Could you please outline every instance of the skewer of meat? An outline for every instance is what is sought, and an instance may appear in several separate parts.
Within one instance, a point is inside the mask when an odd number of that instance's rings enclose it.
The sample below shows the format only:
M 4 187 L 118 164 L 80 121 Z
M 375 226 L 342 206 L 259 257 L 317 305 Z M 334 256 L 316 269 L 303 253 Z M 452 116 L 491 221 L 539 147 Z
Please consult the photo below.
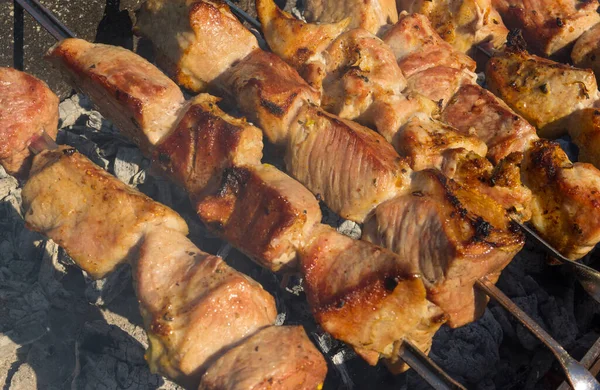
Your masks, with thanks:
M 300 388 L 313 389 L 323 382 L 326 370 L 325 362 L 300 327 L 272 327 L 276 314 L 274 299 L 256 282 L 226 265 L 221 258 L 201 252 L 187 237 L 187 225 L 178 214 L 124 184 L 69 147 L 56 147 L 50 137 L 40 141 L 40 130 L 56 134 L 54 117 L 44 113 L 58 113 L 58 100 L 44 83 L 24 73 L 9 68 L 0 68 L 5 102 L 10 103 L 2 106 L 2 118 L 19 126 L 19 138 L 13 138 L 4 146 L 15 155 L 24 155 L 19 148 L 25 138 L 40 153 L 34 158 L 22 193 L 26 224 L 30 229 L 41 232 L 61 245 L 81 269 L 98 279 L 127 262 L 134 267 L 134 282 L 150 344 L 147 355 L 151 368 L 187 386 L 196 387 L 202 375 L 210 368 L 210 375 L 202 382 L 205 389 L 240 389 L 270 381 L 276 389 Z M 229 372 L 224 370 L 233 359 L 253 359 L 253 355 L 262 359 L 263 365 L 253 367 L 253 372 L 242 372 L 231 382 L 224 384 L 218 381 L 229 377 Z M 37 110 L 43 115 L 24 118 L 15 117 L 15 104 L 21 102 L 18 112 Z M 37 93 L 54 97 L 43 102 L 35 98 Z M 2 133 L 11 134 L 15 126 L 2 127 Z M 282 351 L 288 351 L 285 363 L 277 355 Z M 277 353 L 272 353 L 272 339 L 277 339 Z

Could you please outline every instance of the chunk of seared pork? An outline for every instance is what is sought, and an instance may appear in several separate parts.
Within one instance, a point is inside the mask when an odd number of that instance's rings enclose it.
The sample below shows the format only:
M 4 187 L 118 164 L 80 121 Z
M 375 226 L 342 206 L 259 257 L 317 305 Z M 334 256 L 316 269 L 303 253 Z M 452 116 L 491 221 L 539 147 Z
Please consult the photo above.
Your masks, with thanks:
M 0 67 L 0 163 L 7 173 L 21 177 L 26 177 L 31 166 L 32 158 L 28 146 L 45 132 L 50 138 L 55 138 L 57 133 L 58 115 L 58 98 L 48 87 L 44 82 L 30 75 L 12 68 Z
M 146 357 L 153 372 L 159 372 L 191 388 L 197 387 L 202 374 L 221 356 L 245 338 L 274 323 L 277 314 L 273 297 L 256 282 L 228 266 L 220 257 L 210 255 L 201 251 L 182 233 L 168 230 L 150 232 L 144 239 L 134 271 L 135 288 L 145 326 L 148 332 L 149 345 Z
M 234 63 L 246 57 L 249 53 L 258 48 L 258 43 L 254 35 L 242 25 L 224 2 L 217 1 L 161 0 L 149 0 L 144 2 L 137 14 L 134 32 L 151 40 L 155 49 L 159 66 L 180 85 L 193 92 L 201 92 L 207 89 L 209 85 Z
M 528 149 L 532 142 L 538 139 L 535 128 L 510 108 L 498 97 L 477 85 L 467 85 L 460 88 L 450 101 L 442 113 L 441 120 L 453 126 L 464 134 L 474 134 L 488 145 L 487 157 L 495 164 L 499 163 L 502 159 L 514 152 L 524 152 Z
M 600 75 L 600 22 L 584 32 L 577 40 L 571 52 L 571 58 L 573 65 L 579 68 L 588 68 L 592 69 L 597 77 Z
M 596 168 L 600 168 L 600 110 L 593 108 L 581 109 L 570 116 L 569 133 L 572 141 L 578 146 L 579 152 L 577 161 L 593 164 Z
M 499 12 L 507 26 L 512 29 L 517 28 L 521 30 L 529 48 L 538 55 L 557 57 L 563 59 L 567 58 L 574 42 L 586 31 L 596 24 L 600 22 L 600 16 L 597 12 L 598 4 L 595 0 L 492 0 L 494 6 Z
M 314 316 L 323 329 L 338 339 L 350 344 L 369 364 L 375 365 L 380 358 L 386 358 L 393 364 L 400 365 L 398 351 L 404 339 L 414 343 L 423 351 L 428 352 L 434 334 L 446 319 L 439 308 L 427 300 L 425 286 L 417 273 L 418 268 L 409 259 L 396 255 L 390 251 L 361 240 L 354 240 L 338 233 L 328 226 L 322 225 L 315 231 L 313 242 L 302 250 L 300 257 L 301 270 L 304 274 L 305 291 Z
M 411 170 L 406 159 L 400 157 L 383 137 L 369 129 L 352 122 L 340 119 L 314 106 L 304 106 L 290 128 L 290 138 L 285 159 L 288 172 L 322 200 L 334 211 L 344 218 L 362 222 L 370 211 L 380 203 L 408 190 Z
M 310 238 L 312 231 L 321 220 L 321 212 L 315 196 L 299 183 L 271 165 L 266 164 L 253 167 L 236 167 L 225 170 L 220 186 L 215 193 L 195 202 L 195 206 L 200 217 L 210 230 L 226 240 L 261 265 L 276 272 L 282 267 L 291 268 L 296 266 L 296 253 Z
M 174 230 L 187 235 L 188 228 L 183 219 L 171 209 L 154 201 L 120 181 L 71 148 L 63 147 L 57 150 L 43 152 L 34 158 L 30 177 L 23 189 L 22 195 L 27 227 L 47 236 L 63 247 L 76 264 L 93 278 L 102 278 L 122 264 L 135 258 L 139 246 L 145 235 L 152 231 Z
M 540 140 L 535 142 L 533 146 L 525 155 L 523 163 L 523 183 L 532 190 L 533 195 L 532 208 L 533 214 L 531 222 L 540 235 L 555 248 L 564 255 L 572 259 L 577 259 L 582 257 L 590 251 L 600 240 L 600 214 L 599 210 L 600 200 L 600 171 L 590 164 L 584 163 L 572 163 L 557 143 L 546 140 Z
M 414 174 L 410 193 L 390 200 L 378 206 L 364 224 L 363 238 L 394 251 L 400 258 L 405 259 L 421 274 L 430 300 L 441 308 L 448 317 L 448 324 L 452 327 L 459 327 L 475 320 L 482 314 L 488 298 L 473 285 L 481 277 L 498 274 L 524 245 L 524 237 L 510 221 L 506 212 L 498 203 L 480 193 L 468 190 L 434 170 L 425 170 Z
M 438 34 L 456 50 L 463 53 L 475 54 L 477 45 L 484 45 L 499 48 L 505 43 L 508 31 L 496 9 L 493 7 L 492 0 L 397 0 L 398 11 L 422 14 L 428 18 Z
M 324 0 L 307 0 L 304 4 L 305 9 L 304 16 L 308 22 L 325 23 L 333 23 L 341 21 L 345 19 L 349 19 L 349 24 L 348 28 L 352 29 L 357 28 L 361 28 L 371 33 L 376 35 L 385 30 L 388 24 L 394 24 L 398 19 L 398 13 L 395 0 L 344 0 L 340 1 Z
M 176 120 L 178 112 L 184 102 L 184 97 L 178 86 L 156 67 L 135 53 L 120 47 L 100 44 L 93 44 L 81 39 L 65 39 L 48 51 L 47 58 L 62 71 L 66 78 L 78 89 L 91 98 L 102 114 L 110 118 L 120 131 L 135 142 L 145 153 L 149 153 L 158 142 L 165 137 Z
M 216 190 L 221 183 L 223 170 L 237 166 L 246 166 L 259 165 L 262 157 L 262 131 L 248 123 L 245 119 L 234 118 L 221 110 L 218 106 L 219 98 L 206 94 L 200 94 L 188 103 L 181 116 L 171 132 L 156 148 L 153 154 L 153 160 L 156 165 L 161 167 L 171 180 L 184 187 L 192 199 L 197 199 Z
M 324 381 L 327 370 L 326 362 L 309 339 L 301 326 L 272 326 L 261 330 L 257 333 L 226 353 L 215 362 L 202 377 L 199 390 L 244 390 L 251 389 L 290 390 L 313 390 L 321 388 Z
M 509 106 L 537 128 L 540 136 L 546 138 L 554 138 L 566 134 L 568 130 L 569 115 L 578 110 L 592 105 L 598 96 L 598 88 L 595 77 L 592 71 L 588 69 L 580 69 L 546 59 L 518 50 L 509 50 L 493 56 L 487 64 L 486 73 L 486 79 L 490 90 L 502 98 Z

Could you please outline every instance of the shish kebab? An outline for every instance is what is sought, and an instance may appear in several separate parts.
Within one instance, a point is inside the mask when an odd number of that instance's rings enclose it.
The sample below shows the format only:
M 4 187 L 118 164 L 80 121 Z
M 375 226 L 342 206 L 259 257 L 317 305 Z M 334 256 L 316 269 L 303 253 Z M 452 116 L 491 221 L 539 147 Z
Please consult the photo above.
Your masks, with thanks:
M 21 158 L 21 166 L 17 168 L 12 159 L 8 165 L 4 159 L 1 164 L 11 171 L 29 175 L 22 192 L 27 227 L 44 232 L 62 246 L 79 266 L 93 276 L 104 275 L 119 264 L 130 262 L 133 268 L 134 284 L 150 345 L 147 355 L 150 366 L 182 384 L 203 389 L 243 389 L 269 382 L 273 388 L 315 389 L 323 382 L 326 371 L 324 359 L 310 341 L 301 327 L 273 325 L 277 313 L 274 298 L 255 281 L 229 267 L 221 258 L 202 252 L 186 237 L 188 230 L 186 223 L 178 214 L 119 181 L 70 147 L 58 147 L 53 141 L 58 113 L 58 99 L 44 83 L 27 74 L 8 68 L 0 68 L 1 112 L 1 132 L 5 147 L 12 150 L 12 157 Z M 231 365 L 244 365 L 243 369 L 231 370 Z M 37 152 L 35 158 L 29 156 L 28 148 Z
M 359 251 L 359 256 L 363 254 L 370 257 L 372 253 L 377 259 L 372 260 L 378 261 L 382 261 L 384 264 L 384 267 L 389 269 L 390 263 L 390 259 L 392 263 L 397 262 L 397 260 L 394 260 L 395 255 L 391 253 L 385 253 L 377 254 L 378 250 L 373 253 L 373 251 L 369 249 L 369 245 L 365 243 L 350 244 L 353 240 L 341 238 L 343 237 L 332 232 L 327 232 L 326 228 L 327 238 L 324 238 L 325 242 L 329 240 L 336 239 L 336 236 L 339 236 L 336 243 L 331 242 L 330 247 L 336 247 L 339 249 L 333 249 L 338 253 L 338 257 L 343 257 L 344 248 L 340 248 L 340 245 L 345 246 L 349 246 L 345 252 Z M 153 74 L 151 65 L 140 59 L 138 60 L 139 57 L 129 52 L 130 56 L 126 56 L 120 64 L 126 63 L 125 69 L 128 65 L 131 69 L 133 71 L 127 74 L 130 80 L 136 79 L 136 69 L 137 71 L 137 76 L 140 76 L 140 71 L 142 72 L 143 76 L 141 76 L 143 78 L 147 76 L 144 72 L 148 72 L 156 76 L 151 79 L 157 82 L 153 85 L 161 84 L 161 78 L 156 74 Z M 215 103 L 214 99 L 206 99 L 205 97 L 199 96 L 194 102 L 190 102 L 190 106 L 187 112 L 192 114 L 188 115 L 193 118 L 203 106 L 202 103 L 206 103 L 210 108 L 210 113 L 219 112 L 217 108 L 213 108 L 213 103 Z M 147 96 L 144 96 L 144 92 L 152 91 L 152 88 L 148 89 L 143 89 L 145 88 L 135 90 L 135 87 L 133 90 L 129 88 L 128 92 L 133 93 L 135 96 L 128 95 L 131 99 L 136 101 L 139 103 L 143 102 L 148 103 Z M 457 388 L 461 386 L 458 385 L 449 378 L 445 378 L 446 383 L 440 382 L 439 379 L 429 383 L 436 384 L 436 388 Z M 184 127 L 187 125 L 191 125 L 183 117 L 181 128 L 174 131 L 174 138 L 176 139 L 184 133 L 188 131 L 193 133 L 194 129 L 188 129 Z M 419 282 L 420 283 L 418 279 L 414 279 L 414 276 L 405 282 L 399 279 L 395 278 L 394 279 L 393 283 L 400 286 L 407 283 L 412 284 Z M 108 54 L 114 54 L 116 53 L 111 53 L 108 47 L 101 47 L 104 45 L 98 45 L 100 50 L 98 54 L 102 56 Z M 142 123 L 148 124 L 150 122 L 145 122 L 144 119 L 148 119 L 141 113 L 146 110 L 139 111 L 138 109 L 138 114 L 137 119 Z M 412 357 L 407 353 L 411 351 L 404 350 L 404 346 L 402 344 L 399 348 L 403 350 L 401 356 L 404 358 Z M 249 134 L 251 139 L 252 130 L 251 132 L 249 129 L 252 126 L 244 125 L 242 133 Z M 154 103 L 162 108 L 164 101 L 161 101 L 160 96 Z M 116 76 L 112 80 L 118 82 L 124 79 L 122 77 L 118 77 L 118 72 L 112 76 Z M 253 197 L 246 197 L 249 198 L 246 204 L 242 204 L 241 207 L 245 205 L 251 204 L 253 200 L 256 200 L 256 197 L 252 198 Z M 235 122 L 228 127 L 236 127 L 236 125 L 243 125 L 243 120 L 240 124 L 240 121 L 234 121 Z M 427 368 L 422 365 L 416 367 L 421 375 L 424 372 L 420 369 Z M 149 139 L 152 139 L 153 133 L 154 128 L 147 129 L 150 136 Z M 209 121 L 209 125 L 207 130 L 209 133 L 215 129 L 210 129 L 215 126 L 210 125 L 210 119 Z M 232 134 L 224 134 L 225 138 L 227 135 L 231 136 L 229 141 L 235 141 L 235 137 L 232 136 Z M 402 310 L 406 310 L 410 312 L 412 310 L 409 304 L 408 307 L 403 307 Z M 134 139 L 136 134 L 142 136 L 141 130 L 136 131 L 138 132 L 134 132 Z M 401 316 L 395 318 L 398 320 L 407 320 Z M 375 297 L 371 294 L 370 304 L 373 304 L 373 298 Z M 413 364 L 419 361 L 414 358 L 411 358 Z M 141 103 L 141 107 L 148 108 L 148 104 L 142 104 Z M 401 292 L 402 290 L 401 288 L 397 288 L 394 292 Z M 151 117 L 152 114 L 146 111 L 147 117 Z M 128 51 L 122 50 L 117 50 L 117 52 L 123 53 Z M 398 333 L 397 331 L 391 327 L 390 331 Z M 371 287 L 371 289 L 367 286 L 366 290 L 370 290 L 375 292 Z M 213 161 L 209 159 L 210 162 L 216 164 L 218 161 Z M 349 299 L 348 306 L 349 306 L 353 303 Z M 126 93 L 125 91 L 121 91 L 123 97 Z M 406 305 L 406 299 L 407 297 L 403 298 L 403 301 Z M 434 308 L 434 305 L 428 304 L 429 307 Z M 389 271 L 385 271 L 387 276 L 389 276 Z M 227 121 L 226 117 L 227 118 L 232 119 L 232 118 L 225 116 L 225 121 Z M 249 192 L 252 192 L 252 188 L 248 188 Z M 279 246 L 279 247 L 283 246 L 285 249 L 285 242 L 284 244 Z M 385 312 L 386 308 L 382 311 L 381 309 L 379 312 Z M 246 234 L 253 230 L 245 231 Z M 202 177 L 202 173 L 196 176 Z M 425 379 L 431 380 L 432 378 L 430 377 Z M 260 220 L 260 213 L 257 214 Z M 136 98 L 140 98 L 142 100 L 136 100 Z M 185 166 L 181 168 L 185 171 Z M 251 249 L 252 245 L 251 243 L 249 249 Z M 169 96 L 169 92 L 165 95 Z M 214 147 L 218 149 L 218 145 Z M 325 254 L 320 254 L 318 255 L 322 256 Z M 441 325 L 441 321 L 437 326 Z M 232 129 L 227 129 L 231 132 Z M 226 156 L 225 159 L 231 156 Z M 116 91 L 119 96 L 118 89 L 117 91 Z M 360 329 L 361 325 L 357 328 Z M 115 92 L 114 90 L 109 92 Z M 122 103 L 122 101 L 116 104 Z M 205 117 L 204 120 L 208 120 Z M 221 122 L 224 120 L 221 118 Z M 276 237 L 275 239 L 272 241 L 276 241 Z M 363 286 L 361 289 L 365 289 Z M 124 87 L 127 88 L 126 84 Z M 101 50 L 104 48 L 106 50 Z M 99 90 L 95 92 L 100 92 Z M 423 297 L 421 300 L 425 299 Z M 392 305 L 392 309 L 393 307 L 395 305 Z M 203 134 L 206 135 L 206 132 Z M 323 243 L 323 240 L 320 241 Z M 424 347 L 421 348 L 426 348 L 426 346 Z M 220 153 L 216 153 L 217 155 Z M 293 188 L 290 190 L 294 190 Z M 356 313 L 356 309 L 354 312 Z M 287 178 L 290 180 L 292 179 Z M 155 71 L 158 72 L 158 70 Z M 260 193 L 260 187 L 259 190 Z M 269 221 L 266 222 L 269 223 Z M 219 167 L 222 168 L 224 167 Z M 239 197 L 242 198 L 244 197 Z M 281 212 L 284 213 L 286 212 Z M 416 358 L 419 359 L 421 358 Z M 418 298 L 417 299 L 418 302 Z
M 72 54 L 72 53 L 71 52 L 71 54 Z

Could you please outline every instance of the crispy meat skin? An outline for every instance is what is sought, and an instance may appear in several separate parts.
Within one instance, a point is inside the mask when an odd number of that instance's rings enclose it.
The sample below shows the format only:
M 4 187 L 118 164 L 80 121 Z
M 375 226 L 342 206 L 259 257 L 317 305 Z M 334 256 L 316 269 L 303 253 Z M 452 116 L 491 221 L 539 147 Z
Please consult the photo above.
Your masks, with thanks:
M 9 175 L 26 176 L 31 165 L 31 154 L 28 148 L 33 139 L 44 131 L 52 138 L 56 138 L 58 118 L 58 98 L 48 87 L 44 82 L 32 76 L 14 69 L 0 67 L 0 140 L 0 163 Z
M 495 56 L 488 62 L 486 70 L 486 78 L 490 90 L 499 96 L 513 109 L 538 129 L 538 133 L 541 137 L 552 138 L 567 134 L 568 116 L 578 109 L 590 107 L 597 98 L 597 85 L 593 72 L 589 70 L 579 69 L 535 56 L 521 51 L 512 50 Z M 560 99 L 555 98 L 560 95 Z
M 591 0 L 491 0 L 509 28 L 517 28 L 521 29 L 530 49 L 537 54 L 546 56 L 567 57 L 574 42 L 586 31 L 600 21 L 600 16 L 596 11 L 598 7 L 598 2 Z
M 133 258 L 142 239 L 149 231 L 171 229 L 187 234 L 187 225 L 178 214 L 126 185 L 94 164 L 85 157 L 69 148 L 60 148 L 59 150 L 42 152 L 34 158 L 31 175 L 22 192 L 25 218 L 28 228 L 42 233 L 61 245 L 78 265 L 93 278 L 102 278 L 121 264 Z
M 361 240 L 354 240 L 338 233 L 330 227 L 322 225 L 315 232 L 313 242 L 300 253 L 301 268 L 305 276 L 305 290 L 314 315 L 321 326 L 335 337 L 348 343 L 371 364 L 375 365 L 380 355 L 396 363 L 398 349 L 404 339 L 410 339 L 424 351 L 428 351 L 434 334 L 444 321 L 444 317 L 436 306 L 427 301 L 425 288 L 419 276 L 415 274 L 416 268 L 409 261 L 386 250 Z
M 600 240 L 600 171 L 588 163 L 571 163 L 558 144 L 547 140 L 539 140 L 534 143 L 532 148 L 526 153 L 523 163 L 523 182 L 533 191 L 533 199 L 532 206 L 533 212 L 532 223 L 541 236 L 564 255 L 572 259 L 577 259 L 588 253 Z
M 398 19 L 398 12 L 396 8 L 395 0 L 344 0 L 340 1 L 320 0 L 307 0 L 305 3 L 305 16 L 308 22 L 329 23 L 338 22 L 349 17 L 350 21 L 349 28 L 361 28 L 366 30 L 373 34 L 377 34 L 388 24 L 394 24 Z
M 453 126 L 465 134 L 474 134 L 488 145 L 487 157 L 495 164 L 499 163 L 502 159 L 514 152 L 524 152 L 532 142 L 538 139 L 535 128 L 509 108 L 503 101 L 490 92 L 477 85 L 466 85 L 459 89 L 442 113 L 441 120 Z
M 177 118 L 177 113 L 183 104 L 184 98 L 178 86 L 153 65 L 133 52 L 119 47 L 100 44 L 93 44 L 80 39 L 67 39 L 60 42 L 48 52 L 47 59 L 60 68 L 71 83 L 87 95 L 91 97 L 103 115 L 110 118 L 117 127 L 146 153 L 166 135 Z
M 492 4 L 492 0 L 397 0 L 398 10 L 421 14 L 427 17 L 439 35 L 448 42 L 458 51 L 464 53 L 470 52 L 472 54 L 476 51 L 475 46 L 486 43 L 490 44 L 495 48 L 500 48 L 505 42 L 508 31 L 500 16 Z
M 296 251 L 305 244 L 315 226 L 321 219 L 321 212 L 317 201 L 313 195 L 299 183 L 272 166 L 265 164 L 257 167 L 236 167 L 226 170 L 220 187 L 216 193 L 196 202 L 197 213 L 210 230 L 229 241 L 234 246 L 263 266 L 275 271 L 284 266 L 295 267 Z
M 593 108 L 587 108 L 576 112 L 570 117 L 569 134 L 573 142 L 578 146 L 579 150 L 578 161 L 593 164 L 596 168 L 600 168 L 600 110 Z
M 470 85 L 475 83 L 476 77 L 474 73 L 469 71 L 456 69 L 448 67 L 436 66 L 422 71 L 412 75 L 407 78 L 407 85 L 409 90 L 416 92 L 437 103 L 441 108 L 445 107 L 454 94 L 458 91 L 461 86 L 466 85 Z
M 151 232 L 147 235 L 140 249 L 140 255 L 134 273 L 136 290 L 145 327 L 148 331 L 149 345 L 147 359 L 152 370 L 160 372 L 192 388 L 198 385 L 200 377 L 213 362 L 241 340 L 262 328 L 273 324 L 277 313 L 273 297 L 256 282 L 228 266 L 221 258 L 201 252 L 184 234 L 167 230 Z
M 410 181 L 410 168 L 406 159 L 400 157 L 386 140 L 378 134 L 355 123 L 336 118 L 316 107 L 307 105 L 303 108 L 290 128 L 290 138 L 285 160 L 288 172 L 315 194 L 319 195 L 330 208 L 345 218 L 361 222 L 372 209 L 382 202 L 406 191 Z
M 365 223 L 363 233 L 365 239 L 394 251 L 401 258 L 411 261 L 413 266 L 422 276 L 428 292 L 428 298 L 442 309 L 449 317 L 449 326 L 454 327 L 462 326 L 478 318 L 483 312 L 487 299 L 473 287 L 475 281 L 485 275 L 499 273 L 523 246 L 525 237 L 508 222 L 507 214 L 500 205 L 481 194 L 467 190 L 433 169 L 414 173 L 411 187 L 412 193 L 391 199 L 378 207 Z
M 280 58 L 274 54 L 260 50 L 256 50 L 247 57 L 229 69 L 222 77 L 222 85 L 229 95 L 238 103 L 239 107 L 248 117 L 252 121 L 258 124 L 264 132 L 267 139 L 275 145 L 284 145 L 289 136 L 289 127 L 300 108 L 308 102 L 319 103 L 319 94 L 300 77 L 297 72 Z
M 245 57 L 258 46 L 256 39 L 237 19 L 223 2 L 217 1 L 173 0 L 147 0 L 141 7 L 137 14 L 135 32 L 151 40 L 155 48 L 159 65 L 180 85 L 194 92 L 200 92 L 206 89 L 208 85 L 233 64 Z
M 236 166 L 253 165 L 259 165 L 262 157 L 262 131 L 248 123 L 243 119 L 233 118 L 222 111 L 217 105 L 220 99 L 207 94 L 200 94 L 190 102 L 184 113 L 172 132 L 157 147 L 153 155 L 154 162 L 164 170 L 170 178 L 186 189 L 192 199 L 197 199 L 207 193 L 213 191 L 220 185 L 223 171 L 228 168 Z
M 571 58 L 574 65 L 579 68 L 591 68 L 594 72 L 597 79 L 600 74 L 600 22 L 582 34 L 576 42 L 571 53 Z
M 320 388 L 325 378 L 327 366 L 321 354 L 316 350 L 301 326 L 271 326 L 260 331 L 223 355 L 208 370 L 200 382 L 199 390 L 245 390 L 249 389 L 290 390 L 314 390 Z

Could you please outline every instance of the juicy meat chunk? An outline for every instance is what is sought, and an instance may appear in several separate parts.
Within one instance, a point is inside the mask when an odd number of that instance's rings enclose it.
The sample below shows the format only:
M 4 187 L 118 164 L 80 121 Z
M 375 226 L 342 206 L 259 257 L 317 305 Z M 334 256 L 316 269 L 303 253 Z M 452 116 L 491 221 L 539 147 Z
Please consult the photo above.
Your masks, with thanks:
M 137 14 L 135 32 L 151 40 L 155 48 L 159 65 L 180 85 L 194 92 L 201 92 L 220 75 L 236 62 L 244 58 L 259 46 L 253 34 L 245 28 L 231 12 L 226 4 L 220 1 L 158 0 L 145 1 Z
M 476 45 L 487 44 L 495 48 L 499 48 L 505 43 L 508 31 L 496 9 L 493 7 L 492 0 L 397 0 L 398 11 L 421 14 L 427 17 L 439 35 L 452 45 L 454 49 L 460 52 L 474 54 Z
M 503 101 L 490 92 L 477 85 L 467 85 L 460 88 L 443 111 L 441 117 L 442 121 L 453 126 L 465 134 L 474 134 L 488 145 L 487 157 L 495 164 L 513 152 L 524 152 L 532 142 L 538 139 L 535 128 L 509 108 Z
M 597 98 L 597 86 L 595 76 L 591 70 L 579 69 L 535 56 L 522 51 L 511 50 L 504 53 L 496 55 L 489 61 L 486 70 L 486 77 L 490 90 L 502 98 L 509 106 L 537 128 L 540 136 L 546 138 L 554 138 L 567 133 L 568 116 L 578 109 L 590 107 Z
M 262 157 L 262 131 L 242 119 L 233 118 L 222 111 L 217 105 L 221 99 L 207 94 L 200 94 L 189 103 L 180 119 L 176 124 L 173 130 L 157 147 L 153 155 L 153 159 L 156 164 L 163 168 L 170 178 L 186 189 L 190 196 L 195 199 L 213 191 L 221 182 L 223 171 L 234 166 L 259 165 Z
M 51 138 L 56 138 L 58 119 L 58 98 L 48 87 L 44 82 L 30 75 L 11 68 L 0 67 L 0 163 L 4 168 L 6 172 L 12 175 L 26 176 L 31 165 L 31 154 L 27 147 L 45 131 Z
M 157 68 L 146 60 L 131 51 L 115 46 L 95 44 L 79 39 L 67 39 L 60 42 L 49 51 L 47 58 L 62 70 L 66 77 L 73 85 L 91 98 L 105 117 L 109 117 L 112 121 L 125 135 L 133 140 L 144 152 L 149 153 L 152 149 L 170 130 L 177 118 L 177 114 L 184 102 L 184 98 L 178 86 Z
M 407 190 L 410 180 L 410 168 L 407 161 L 399 156 L 388 142 L 380 135 L 355 123 L 337 118 L 314 106 L 305 106 L 290 127 L 290 140 L 287 146 L 286 161 L 287 171 L 315 194 L 319 195 L 330 208 L 344 218 L 362 222 L 368 213 L 378 204 Z
M 530 49 L 537 54 L 546 56 L 567 57 L 573 44 L 582 34 L 600 21 L 600 16 L 596 11 L 598 7 L 598 2 L 591 0 L 493 0 L 494 5 L 509 28 L 518 28 L 523 31 L 523 35 Z
M 583 33 L 576 42 L 571 53 L 571 59 L 574 65 L 579 68 L 591 68 L 594 72 L 596 76 L 600 76 L 600 22 Z
M 444 159 L 444 152 L 453 149 L 463 149 L 474 152 L 484 157 L 487 152 L 487 147 L 484 142 L 472 135 L 463 135 L 450 126 L 419 113 L 413 116 L 401 129 L 396 135 L 393 141 L 393 145 L 400 155 L 408 158 L 412 169 L 418 171 L 430 168 L 440 168 Z
M 115 269 L 119 265 L 134 258 L 138 247 L 144 236 L 149 232 L 171 229 L 187 235 L 187 226 L 183 219 L 172 210 L 156 202 L 112 176 L 73 149 L 61 148 L 57 150 L 43 152 L 34 158 L 30 177 L 23 189 L 23 204 L 27 226 L 31 229 L 47 236 L 64 248 L 77 264 L 93 278 L 101 278 Z
M 465 70 L 458 70 L 450 67 L 436 66 L 413 74 L 407 78 L 407 84 L 408 90 L 418 93 L 438 103 L 440 108 L 445 107 L 454 94 L 458 91 L 461 86 L 475 84 L 476 76 L 473 72 Z
M 309 22 L 328 23 L 338 22 L 346 19 L 350 19 L 349 29 L 360 28 L 368 31 L 373 34 L 377 34 L 388 24 L 394 24 L 398 19 L 398 13 L 395 0 L 344 0 L 340 1 L 322 0 L 307 0 L 305 3 L 305 10 L 304 15 Z
M 436 170 L 425 170 L 414 174 L 411 189 L 412 193 L 394 198 L 380 205 L 364 224 L 363 234 L 365 239 L 394 251 L 401 258 L 411 262 L 413 267 L 422 275 L 430 300 L 441 308 L 448 317 L 450 327 L 458 327 L 477 319 L 483 312 L 487 299 L 484 294 L 474 288 L 475 281 L 484 276 L 500 272 L 524 245 L 524 236 L 510 223 L 506 213 L 499 204 L 479 193 L 472 192 L 447 179 Z
M 212 363 L 245 338 L 274 323 L 277 314 L 273 297 L 256 282 L 228 266 L 220 257 L 210 255 L 201 251 L 182 233 L 171 231 L 154 231 L 147 235 L 140 249 L 140 256 L 134 271 L 136 290 L 145 327 L 148 331 L 149 346 L 146 355 L 151 368 L 191 388 L 197 387 L 201 376 Z
M 292 67 L 274 54 L 259 50 L 256 51 L 232 67 L 223 77 L 223 86 L 237 103 L 248 119 L 258 124 L 264 132 L 267 139 L 275 145 L 285 145 L 289 137 L 289 129 L 300 108 L 308 102 L 316 104 L 320 103 L 318 92 L 307 84 Z
M 557 143 L 545 140 L 538 140 L 525 155 L 522 172 L 524 184 L 532 190 L 533 195 L 532 208 L 533 214 L 531 222 L 540 235 L 551 245 L 568 258 L 577 259 L 588 253 L 600 240 L 600 176 L 600 171 L 588 163 L 572 163 Z
M 327 372 L 326 362 L 308 338 L 302 326 L 271 326 L 260 331 L 223 355 L 212 365 L 204 375 L 198 390 L 244 390 L 251 389 L 290 390 L 313 390 L 321 388 Z
M 427 352 L 431 345 L 431 338 L 444 321 L 441 311 L 427 300 L 424 284 L 419 275 L 415 273 L 417 269 L 410 259 L 398 256 L 387 250 L 363 241 L 355 240 L 338 233 L 330 227 L 322 225 L 315 233 L 311 244 L 302 250 L 300 260 L 308 302 L 318 323 L 333 336 L 349 344 L 373 366 L 381 356 L 397 364 L 399 347 L 405 339 L 412 341 L 422 350 Z
M 224 238 L 237 248 L 261 265 L 275 271 L 284 266 L 291 268 L 295 267 L 296 253 L 307 241 L 316 224 L 321 221 L 321 214 L 318 202 L 312 194 L 299 183 L 272 166 L 266 164 L 253 167 L 236 167 L 227 169 L 224 173 L 221 185 L 214 195 L 209 196 L 196 202 L 197 213 L 209 229 Z
M 571 123 L 569 126 L 569 134 L 573 142 L 579 147 L 578 162 L 592 163 L 595 167 L 600 168 L 600 110 L 592 108 L 587 108 L 576 112 L 571 117 Z
M 475 62 L 467 55 L 455 50 L 451 45 L 443 40 L 435 30 L 426 16 L 419 14 L 408 14 L 404 12 L 400 15 L 400 20 L 389 30 L 385 34 L 382 39 L 391 47 L 402 70 L 407 77 L 415 73 L 437 66 L 447 67 L 459 70 L 466 69 L 474 72 L 476 66 Z

